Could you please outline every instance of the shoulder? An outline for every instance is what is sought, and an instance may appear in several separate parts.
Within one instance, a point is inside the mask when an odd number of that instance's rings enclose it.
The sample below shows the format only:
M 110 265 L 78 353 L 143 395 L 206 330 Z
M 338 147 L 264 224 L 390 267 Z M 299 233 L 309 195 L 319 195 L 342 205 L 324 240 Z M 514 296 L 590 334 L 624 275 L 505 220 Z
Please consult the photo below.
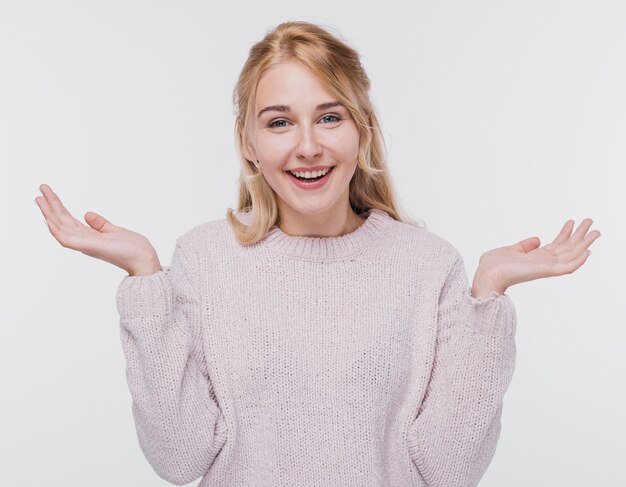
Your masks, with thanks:
M 229 243 L 234 237 L 226 216 L 221 218 L 210 220 L 199 224 L 191 228 L 177 238 L 177 245 L 196 251 L 199 255 L 211 250 L 223 249 L 225 244 Z M 245 222 L 248 216 L 246 213 L 235 213 L 236 216 L 240 221 Z
M 461 257 L 459 250 L 449 241 L 440 235 L 424 227 L 420 227 L 392 219 L 390 226 L 389 238 L 395 239 L 400 247 L 405 249 L 409 255 L 420 256 L 421 260 L 434 261 L 440 263 L 444 266 L 451 266 L 455 261 Z

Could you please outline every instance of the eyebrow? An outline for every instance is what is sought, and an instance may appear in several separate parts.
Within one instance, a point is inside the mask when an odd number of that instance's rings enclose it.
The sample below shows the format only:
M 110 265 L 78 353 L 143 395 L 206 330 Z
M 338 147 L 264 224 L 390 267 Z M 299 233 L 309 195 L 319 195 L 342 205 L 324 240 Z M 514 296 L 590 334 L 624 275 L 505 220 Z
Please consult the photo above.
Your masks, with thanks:
M 291 108 L 286 105 L 273 105 L 264 108 L 260 110 L 257 116 L 257 120 L 264 112 L 269 111 L 290 112 Z M 319 104 L 316 108 L 316 110 L 324 110 L 332 107 L 339 106 L 343 106 L 342 102 L 336 101 L 332 101 L 334 102 L 330 102 Z

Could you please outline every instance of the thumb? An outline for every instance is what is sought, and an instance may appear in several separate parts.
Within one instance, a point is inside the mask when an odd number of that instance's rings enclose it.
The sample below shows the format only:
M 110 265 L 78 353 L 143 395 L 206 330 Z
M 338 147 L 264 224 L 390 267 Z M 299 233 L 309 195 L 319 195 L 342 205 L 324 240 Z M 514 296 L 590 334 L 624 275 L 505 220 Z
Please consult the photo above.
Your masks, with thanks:
M 526 253 L 534 249 L 538 248 L 541 243 L 540 239 L 537 237 L 531 237 L 520 241 L 513 246 L 517 250 Z
M 89 226 L 100 232 L 104 232 L 111 231 L 114 225 L 106 219 L 100 215 L 94 212 L 87 212 L 84 216 L 85 221 L 89 224 Z

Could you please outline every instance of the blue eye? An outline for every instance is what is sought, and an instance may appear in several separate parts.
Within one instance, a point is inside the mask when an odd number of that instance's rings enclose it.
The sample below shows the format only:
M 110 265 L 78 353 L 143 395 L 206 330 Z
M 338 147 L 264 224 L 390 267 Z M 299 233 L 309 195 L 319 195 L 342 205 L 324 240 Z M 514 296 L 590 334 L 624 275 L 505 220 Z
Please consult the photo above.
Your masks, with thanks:
M 269 124 L 269 127 L 285 127 L 283 126 L 277 126 L 274 124 L 281 122 L 287 122 L 284 120 L 277 120 Z
M 330 118 L 328 117 L 332 118 L 336 119 L 333 121 L 337 121 L 341 119 L 340 118 L 334 115 L 327 115 L 323 117 L 323 119 Z
M 275 124 L 282 123 L 289 123 L 285 120 L 280 119 L 275 121 L 274 121 L 269 124 L 268 127 L 278 128 L 282 128 L 286 126 L 287 125 L 277 125 Z M 326 115 L 322 117 L 322 120 L 329 118 L 333 119 L 335 120 L 330 120 L 329 124 L 330 123 L 335 122 L 341 120 L 341 118 L 335 115 Z

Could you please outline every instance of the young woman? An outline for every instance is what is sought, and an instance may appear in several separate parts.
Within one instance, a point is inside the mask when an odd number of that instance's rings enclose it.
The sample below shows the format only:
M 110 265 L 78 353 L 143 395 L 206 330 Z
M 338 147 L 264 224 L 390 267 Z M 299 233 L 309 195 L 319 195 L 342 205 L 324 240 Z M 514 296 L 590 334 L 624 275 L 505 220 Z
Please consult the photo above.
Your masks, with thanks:
M 237 212 L 228 211 L 226 218 L 200 224 L 179 237 L 169 266 L 162 266 L 149 240 L 92 212 L 85 213 L 86 226 L 69 214 L 48 184 L 39 186 L 43 196 L 36 198 L 52 234 L 64 246 L 109 262 L 127 271 L 116 294 L 137 436 L 145 456 L 159 476 L 179 486 L 202 477 L 201 486 L 476 486 L 493 457 L 500 434 L 503 398 L 514 371 L 516 314 L 506 289 L 521 282 L 572 273 L 586 261 L 590 244 L 601 235 L 586 218 L 573 234 L 573 220 L 567 221 L 554 241 L 542 247 L 536 236 L 483 253 L 470 288 L 460 253 L 449 242 L 399 214 L 385 160 L 378 122 L 369 98 L 369 80 L 354 49 L 318 26 L 303 22 L 282 23 L 252 47 L 235 89 L 237 147 L 241 156 L 241 182 Z

